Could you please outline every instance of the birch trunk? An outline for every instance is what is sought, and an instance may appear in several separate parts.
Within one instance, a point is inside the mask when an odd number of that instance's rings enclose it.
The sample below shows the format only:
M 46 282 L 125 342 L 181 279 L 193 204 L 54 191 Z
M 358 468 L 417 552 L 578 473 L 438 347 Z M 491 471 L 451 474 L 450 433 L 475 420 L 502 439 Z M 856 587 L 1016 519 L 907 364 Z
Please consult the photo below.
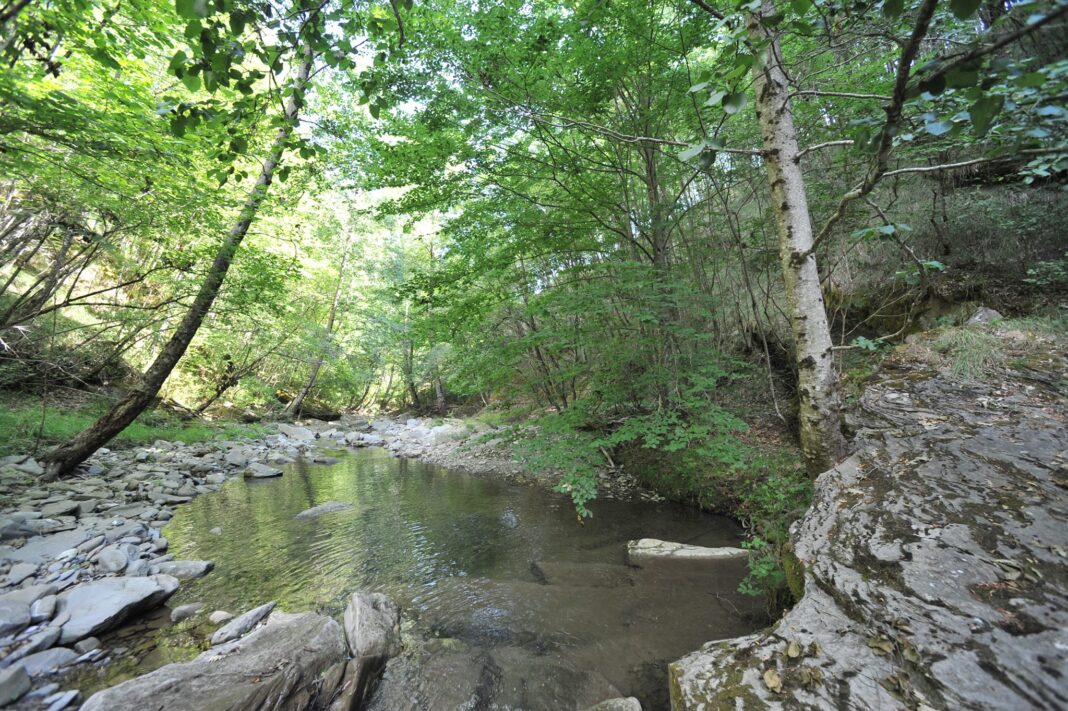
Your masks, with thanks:
M 846 454 L 846 444 L 839 424 L 840 404 L 838 381 L 834 363 L 831 336 L 815 256 L 809 253 L 813 243 L 813 232 L 804 180 L 799 162 L 799 149 L 789 97 L 789 88 L 777 35 L 761 25 L 761 18 L 774 15 L 773 0 L 764 0 L 761 12 L 749 15 L 748 31 L 755 45 L 766 46 L 767 58 L 765 65 L 754 69 L 756 108 L 761 130 L 765 165 L 768 176 L 776 219 L 780 253 L 798 370 L 799 412 L 801 447 L 809 470 L 815 473 L 829 469 Z

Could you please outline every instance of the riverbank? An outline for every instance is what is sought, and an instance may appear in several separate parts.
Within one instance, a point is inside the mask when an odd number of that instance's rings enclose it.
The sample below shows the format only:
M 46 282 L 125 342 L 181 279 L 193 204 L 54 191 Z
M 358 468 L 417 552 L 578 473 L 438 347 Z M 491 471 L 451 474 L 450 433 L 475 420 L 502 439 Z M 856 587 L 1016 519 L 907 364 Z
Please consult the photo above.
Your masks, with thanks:
M 897 349 L 861 395 L 853 425 L 857 432 L 854 455 L 817 479 L 815 502 L 792 532 L 796 554 L 804 565 L 805 595 L 773 628 L 753 636 L 711 643 L 671 666 L 672 701 L 674 709 L 761 708 L 1062 708 L 1068 705 L 1063 679 L 1068 667 L 1068 608 L 1066 480 L 1068 444 L 1068 372 L 1064 333 L 1040 323 L 1005 322 L 918 335 Z

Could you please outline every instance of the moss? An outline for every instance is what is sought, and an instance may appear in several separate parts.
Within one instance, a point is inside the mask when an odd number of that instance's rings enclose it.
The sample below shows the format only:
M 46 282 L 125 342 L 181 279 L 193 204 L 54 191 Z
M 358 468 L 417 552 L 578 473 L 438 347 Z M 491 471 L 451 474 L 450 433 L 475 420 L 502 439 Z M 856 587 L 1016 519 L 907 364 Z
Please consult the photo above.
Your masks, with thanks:
M 805 585 L 804 578 L 804 568 L 803 564 L 796 556 L 793 551 L 791 546 L 783 555 L 782 564 L 785 573 L 787 585 L 795 603 L 803 598 Z

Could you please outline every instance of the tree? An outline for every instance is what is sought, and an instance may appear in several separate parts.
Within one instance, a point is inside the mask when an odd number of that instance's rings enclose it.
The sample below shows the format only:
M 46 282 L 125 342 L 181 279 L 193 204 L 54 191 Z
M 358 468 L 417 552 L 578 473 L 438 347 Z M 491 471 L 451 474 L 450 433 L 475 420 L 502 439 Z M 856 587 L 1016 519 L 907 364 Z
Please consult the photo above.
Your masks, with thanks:
M 131 423 L 153 401 L 163 384 L 185 352 L 215 300 L 240 246 L 266 197 L 295 125 L 315 60 L 313 45 L 319 20 L 316 9 L 298 31 L 300 61 L 290 85 L 281 124 L 267 153 L 256 181 L 249 193 L 237 220 L 221 244 L 206 277 L 189 309 L 167 343 L 145 373 L 140 384 L 89 427 L 67 442 L 53 449 L 45 458 L 45 479 L 52 479 L 67 474 Z

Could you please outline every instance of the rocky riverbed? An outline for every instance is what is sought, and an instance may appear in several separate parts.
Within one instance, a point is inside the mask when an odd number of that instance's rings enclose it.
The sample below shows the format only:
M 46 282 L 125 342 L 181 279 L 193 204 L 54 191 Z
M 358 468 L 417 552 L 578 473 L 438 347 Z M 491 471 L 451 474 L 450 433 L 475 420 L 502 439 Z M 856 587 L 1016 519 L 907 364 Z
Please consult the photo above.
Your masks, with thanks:
M 79 692 L 61 687 L 65 674 L 107 664 L 125 650 L 102 647 L 100 636 L 164 604 L 183 582 L 211 573 L 214 563 L 209 560 L 173 560 L 161 531 L 174 515 L 174 509 L 198 495 L 217 490 L 229 477 L 270 478 L 283 475 L 279 467 L 299 459 L 332 464 L 331 450 L 380 445 L 398 456 L 418 458 L 477 475 L 545 485 L 553 482 L 530 475 L 510 457 L 510 448 L 494 438 L 492 428 L 455 421 L 436 424 L 416 419 L 376 420 L 348 417 L 337 423 L 278 424 L 278 433 L 257 441 L 193 444 L 158 441 L 151 446 L 120 451 L 100 450 L 72 478 L 50 483 L 37 483 L 42 466 L 31 458 L 14 456 L 0 462 L 0 704 L 59 711 L 79 704 Z M 232 613 L 189 603 L 170 612 L 173 622 L 202 614 L 219 627 L 211 641 L 223 646 L 204 657 L 212 662 L 230 655 L 225 647 L 266 619 L 279 624 L 247 638 L 246 647 L 273 649 L 279 645 L 301 645 L 308 634 L 332 650 L 338 632 L 324 622 L 309 618 L 296 621 L 283 613 L 258 608 L 232 621 Z M 302 693 L 303 670 L 296 681 L 287 677 L 277 692 L 279 698 Z M 339 663 L 334 653 L 310 661 L 316 667 Z M 338 509 L 329 503 L 303 514 L 312 517 Z M 634 490 L 624 484 L 608 495 L 629 496 Z M 350 668 L 336 680 L 340 686 L 355 671 Z M 93 708 L 118 708 L 98 702 Z M 293 659 L 296 670 L 305 662 Z

